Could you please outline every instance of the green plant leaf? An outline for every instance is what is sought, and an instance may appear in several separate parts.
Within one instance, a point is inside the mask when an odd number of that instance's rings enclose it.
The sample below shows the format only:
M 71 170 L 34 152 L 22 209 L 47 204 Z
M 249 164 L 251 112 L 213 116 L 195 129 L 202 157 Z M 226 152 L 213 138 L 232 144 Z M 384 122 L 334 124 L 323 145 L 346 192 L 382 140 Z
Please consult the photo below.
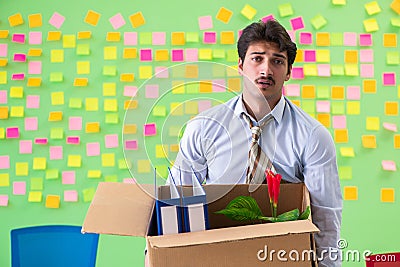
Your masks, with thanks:
M 263 217 L 262 213 L 257 203 L 254 198 L 247 196 L 238 196 L 229 203 L 225 209 L 215 212 L 218 214 L 222 214 L 226 215 L 230 219 L 242 221 L 247 220 L 257 220 Z
M 308 219 L 308 218 L 310 214 L 310 206 L 307 206 L 306 210 L 298 217 L 298 220 L 303 220 Z
M 233 220 L 240 221 L 252 220 L 256 220 L 259 219 L 260 216 L 259 216 L 252 211 L 246 208 L 228 208 L 230 209 L 225 209 L 215 212 L 215 213 L 219 214 L 223 214 L 227 216 L 229 218 Z
M 277 220 L 278 222 L 289 221 L 297 220 L 300 214 L 299 209 L 295 209 L 281 214 L 277 216 Z

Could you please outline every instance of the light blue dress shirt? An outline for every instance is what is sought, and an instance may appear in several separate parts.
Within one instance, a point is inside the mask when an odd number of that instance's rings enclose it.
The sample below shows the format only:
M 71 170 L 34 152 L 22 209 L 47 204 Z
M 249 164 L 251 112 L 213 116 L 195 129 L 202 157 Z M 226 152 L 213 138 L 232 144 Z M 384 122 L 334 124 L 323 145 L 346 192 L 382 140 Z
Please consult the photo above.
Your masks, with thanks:
M 336 150 L 331 136 L 326 128 L 283 96 L 271 112 L 275 119 L 262 128 L 259 144 L 263 150 L 272 161 L 276 171 L 282 175 L 283 180 L 294 183 L 304 182 L 310 194 L 313 223 L 322 231 L 315 236 L 318 254 L 325 250 L 323 261 L 318 266 L 341 266 L 340 260 L 332 261 L 328 255 L 328 248 L 336 248 L 340 233 L 342 206 L 342 196 L 338 176 L 336 157 Z M 203 112 L 188 122 L 186 129 L 180 143 L 180 150 L 171 171 L 174 178 L 181 177 L 183 184 L 192 184 L 192 167 L 200 179 L 205 179 L 207 184 L 216 183 L 234 184 L 245 183 L 249 148 L 251 143 L 251 131 L 242 113 L 247 113 L 240 95 L 223 104 L 214 107 Z M 267 116 L 261 120 L 252 124 L 259 125 Z M 180 177 L 178 167 L 181 171 Z M 174 181 L 179 185 L 179 181 Z

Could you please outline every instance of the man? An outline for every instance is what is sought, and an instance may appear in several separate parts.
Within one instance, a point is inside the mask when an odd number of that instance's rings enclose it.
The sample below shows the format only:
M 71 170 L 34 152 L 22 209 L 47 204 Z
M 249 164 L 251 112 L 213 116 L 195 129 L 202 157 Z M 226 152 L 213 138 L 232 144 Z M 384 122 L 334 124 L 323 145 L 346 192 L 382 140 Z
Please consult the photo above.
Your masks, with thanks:
M 244 77 L 242 94 L 233 98 L 227 102 L 207 110 L 189 122 L 180 143 L 180 149 L 172 171 L 173 177 L 179 177 L 181 171 L 183 184 L 191 184 L 193 170 L 208 183 L 226 183 L 231 184 L 252 182 L 248 163 L 249 149 L 252 142 L 252 132 L 249 126 L 259 126 L 261 133 L 257 142 L 272 164 L 272 169 L 281 174 L 284 180 L 295 183 L 304 182 L 310 193 L 313 223 L 322 231 L 316 235 L 317 253 L 325 256 L 319 266 L 341 266 L 340 260 L 335 261 L 329 260 L 329 248 L 336 248 L 340 232 L 342 205 L 342 198 L 338 177 L 335 147 L 331 136 L 325 127 L 283 96 L 282 89 L 285 82 L 289 80 L 297 49 L 283 26 L 276 21 L 272 20 L 265 22 L 252 23 L 243 30 L 237 45 L 239 57 L 238 71 Z

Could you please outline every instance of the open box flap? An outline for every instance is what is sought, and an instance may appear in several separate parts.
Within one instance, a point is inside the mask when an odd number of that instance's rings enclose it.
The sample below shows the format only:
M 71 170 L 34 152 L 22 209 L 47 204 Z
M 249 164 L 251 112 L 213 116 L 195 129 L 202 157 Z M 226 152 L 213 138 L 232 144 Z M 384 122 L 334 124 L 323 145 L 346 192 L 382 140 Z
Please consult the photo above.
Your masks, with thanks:
M 154 203 L 154 198 L 147 193 L 154 189 L 154 185 L 144 185 L 108 182 L 101 182 L 98 186 L 96 192 L 87 212 L 82 228 L 82 232 L 105 234 L 109 234 L 135 236 L 146 236 L 150 219 L 152 214 Z
M 309 220 L 303 220 L 299 221 L 294 221 L 275 223 L 270 223 L 223 228 L 204 231 L 158 236 L 149 236 L 148 240 L 150 247 L 180 247 L 194 245 L 234 241 L 248 239 L 253 239 L 262 237 L 287 235 L 291 234 L 312 233 L 318 232 L 320 230 Z

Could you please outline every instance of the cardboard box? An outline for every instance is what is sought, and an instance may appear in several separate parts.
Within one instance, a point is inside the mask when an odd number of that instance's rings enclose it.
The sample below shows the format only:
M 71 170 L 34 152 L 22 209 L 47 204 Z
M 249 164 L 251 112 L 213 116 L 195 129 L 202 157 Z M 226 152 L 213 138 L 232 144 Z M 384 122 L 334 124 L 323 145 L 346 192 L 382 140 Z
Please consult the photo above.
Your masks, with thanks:
M 256 199 L 264 215 L 268 216 L 271 214 L 266 184 L 261 186 L 255 191 L 249 194 L 248 185 L 204 185 L 208 199 L 213 200 L 208 205 L 209 223 L 211 229 L 205 231 L 156 236 L 154 208 L 154 198 L 146 192 L 152 192 L 153 185 L 144 185 L 102 182 L 98 186 L 96 193 L 89 208 L 83 225 L 82 232 L 146 237 L 150 262 L 152 267 L 167 266 L 181 267 L 212 266 L 302 266 L 317 266 L 314 259 L 315 250 L 313 234 L 319 230 L 311 221 L 311 217 L 307 220 L 276 223 L 248 222 L 233 221 L 222 215 L 213 212 L 223 209 L 235 197 L 241 195 L 250 195 Z M 302 211 L 310 204 L 308 192 L 303 184 L 282 184 L 278 207 L 278 214 L 297 208 Z M 169 189 L 165 185 L 159 188 L 159 198 L 169 198 Z M 192 188 L 184 187 L 184 192 L 190 192 Z

